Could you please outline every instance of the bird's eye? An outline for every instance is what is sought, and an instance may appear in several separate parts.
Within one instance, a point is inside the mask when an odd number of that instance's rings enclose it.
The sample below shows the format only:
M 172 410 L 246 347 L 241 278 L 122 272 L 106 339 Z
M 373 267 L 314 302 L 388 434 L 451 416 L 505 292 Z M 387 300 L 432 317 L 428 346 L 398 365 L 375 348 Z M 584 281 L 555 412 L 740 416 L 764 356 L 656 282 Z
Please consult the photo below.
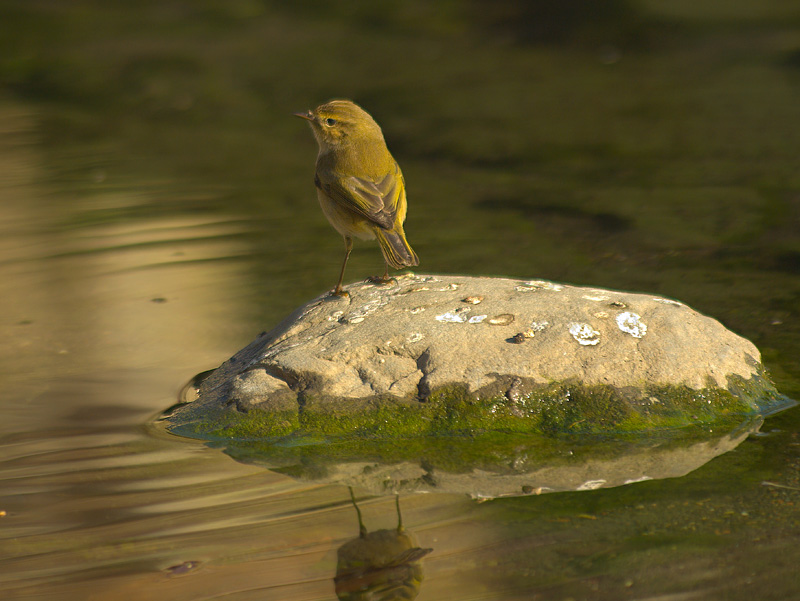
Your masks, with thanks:
M 336 124 L 336 120 L 332 118 L 327 118 L 325 121 L 325 122 L 328 126 L 332 126 Z

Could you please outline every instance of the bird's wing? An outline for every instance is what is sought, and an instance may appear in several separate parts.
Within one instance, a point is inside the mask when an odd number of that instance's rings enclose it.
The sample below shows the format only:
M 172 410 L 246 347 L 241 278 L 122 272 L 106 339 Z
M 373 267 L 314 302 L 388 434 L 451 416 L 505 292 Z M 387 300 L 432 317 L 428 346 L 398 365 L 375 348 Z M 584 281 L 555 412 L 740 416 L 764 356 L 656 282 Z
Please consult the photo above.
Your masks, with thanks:
M 395 164 L 395 169 L 380 181 L 375 181 L 352 176 L 344 178 L 331 175 L 327 177 L 325 172 L 318 172 L 314 183 L 337 203 L 381 227 L 385 229 L 392 229 L 400 197 L 404 190 L 403 178 L 399 168 Z

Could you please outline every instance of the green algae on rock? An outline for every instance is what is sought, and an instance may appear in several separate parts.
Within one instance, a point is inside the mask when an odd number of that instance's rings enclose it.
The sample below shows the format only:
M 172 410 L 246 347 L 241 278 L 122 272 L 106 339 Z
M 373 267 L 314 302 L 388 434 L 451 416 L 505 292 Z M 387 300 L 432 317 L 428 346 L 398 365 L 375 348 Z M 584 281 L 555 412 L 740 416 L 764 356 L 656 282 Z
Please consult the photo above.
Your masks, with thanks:
M 210 440 L 268 440 L 293 434 L 376 438 L 475 435 L 495 431 L 530 434 L 651 432 L 694 424 L 713 424 L 729 417 L 771 413 L 792 404 L 768 380 L 755 345 L 679 302 L 650 295 L 570 286 L 540 280 L 526 281 L 484 277 L 407 275 L 388 285 L 352 284 L 345 298 L 322 296 L 297 310 L 271 331 L 262 335 L 198 383 L 196 400 L 176 406 L 163 419 L 173 433 Z

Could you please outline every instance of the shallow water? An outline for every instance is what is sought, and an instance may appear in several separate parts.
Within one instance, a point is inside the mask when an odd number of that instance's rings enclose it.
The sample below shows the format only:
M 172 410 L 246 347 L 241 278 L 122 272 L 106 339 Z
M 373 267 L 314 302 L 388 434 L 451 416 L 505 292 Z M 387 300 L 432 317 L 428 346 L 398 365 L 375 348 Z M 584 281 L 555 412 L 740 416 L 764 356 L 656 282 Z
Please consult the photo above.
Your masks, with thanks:
M 319 212 L 312 189 L 313 141 L 306 127 L 287 116 L 332 96 L 353 96 L 377 116 L 408 180 L 410 207 L 407 231 L 426 272 L 493 274 L 651 292 L 680 299 L 757 343 L 781 392 L 800 399 L 800 128 L 797 7 L 777 0 L 764 3 L 645 3 L 652 38 L 643 42 L 620 25 L 607 43 L 593 30 L 586 44 L 540 44 L 502 20 L 478 35 L 472 12 L 393 7 L 392 26 L 379 27 L 367 9 L 342 16 L 315 14 L 307 2 L 289 12 L 267 3 L 142 4 L 139 8 L 90 3 L 11 2 L 3 9 L 0 117 L 0 436 L 0 588 L 3 599 L 336 599 L 337 550 L 359 535 L 359 520 L 346 486 L 298 481 L 273 471 L 235 461 L 220 450 L 164 434 L 151 424 L 193 374 L 216 366 L 301 303 L 334 285 L 342 244 Z M 424 555 L 417 599 L 660 599 L 799 599 L 800 408 L 767 418 L 760 432 L 686 476 L 608 489 L 479 501 L 457 494 L 401 495 L 402 524 Z M 366 531 L 397 531 L 395 500 L 354 491 Z M 361 279 L 382 268 L 376 247 L 357 243 L 347 279 Z

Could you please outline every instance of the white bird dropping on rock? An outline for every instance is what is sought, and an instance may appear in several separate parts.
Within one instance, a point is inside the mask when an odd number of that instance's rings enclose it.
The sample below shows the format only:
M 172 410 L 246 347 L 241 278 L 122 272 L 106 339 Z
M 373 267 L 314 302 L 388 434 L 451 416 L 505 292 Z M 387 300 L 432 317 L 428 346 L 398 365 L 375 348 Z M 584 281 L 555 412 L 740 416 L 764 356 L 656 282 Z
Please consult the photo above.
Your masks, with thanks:
M 617 324 L 620 330 L 627 333 L 636 338 L 641 338 L 647 333 L 647 326 L 641 320 L 640 316 L 637 314 L 629 312 L 619 313 L 616 319 Z

